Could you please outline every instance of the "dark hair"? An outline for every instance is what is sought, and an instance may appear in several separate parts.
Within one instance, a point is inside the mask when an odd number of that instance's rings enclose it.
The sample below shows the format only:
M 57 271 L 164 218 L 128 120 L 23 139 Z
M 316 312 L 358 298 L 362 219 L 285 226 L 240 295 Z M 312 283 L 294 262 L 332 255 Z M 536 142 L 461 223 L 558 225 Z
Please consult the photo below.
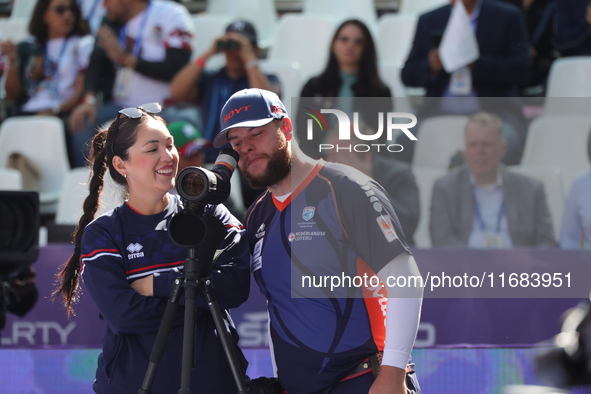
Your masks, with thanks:
M 48 27 L 44 20 L 52 0 L 38 0 L 34 8 L 28 29 L 32 36 L 34 36 L 38 44 L 45 46 L 49 40 L 48 33 Z M 82 17 L 81 11 L 77 1 L 75 0 L 70 0 L 70 5 L 73 11 L 75 19 L 74 25 L 72 30 L 67 36 L 79 35 L 82 36 L 89 33 L 88 25 Z
M 89 193 L 83 204 L 83 213 L 73 234 L 74 251 L 72 255 L 62 266 L 57 276 L 58 286 L 53 293 L 53 299 L 63 296 L 63 303 L 69 316 L 74 315 L 73 306 L 79 299 L 79 283 L 81 271 L 81 253 L 80 248 L 82 236 L 87 225 L 93 220 L 99 207 L 100 197 L 104 183 L 104 176 L 107 168 L 113 181 L 127 188 L 127 179 L 117 171 L 113 164 L 114 152 L 125 161 L 129 159 L 129 148 L 136 143 L 138 129 L 147 122 L 151 117 L 160 121 L 165 122 L 159 115 L 144 113 L 146 115 L 138 118 L 130 118 L 124 115 L 118 114 L 119 122 L 114 148 L 112 146 L 117 124 L 117 118 L 112 122 L 108 129 L 101 130 L 93 137 L 89 162 L 91 169 L 91 175 L 89 183 Z
M 365 24 L 359 20 L 355 19 L 351 19 L 343 22 L 337 29 L 331 41 L 329 59 L 326 67 L 319 77 L 319 84 L 322 96 L 327 97 L 333 97 L 337 96 L 339 87 L 341 83 L 340 71 L 338 62 L 332 48 L 343 28 L 348 25 L 352 25 L 356 26 L 361 30 L 364 37 L 364 49 L 362 53 L 357 79 L 352 88 L 356 97 L 370 97 L 377 96 L 377 92 L 386 88 L 379 76 L 377 64 L 377 54 L 374 42 L 371 33 Z

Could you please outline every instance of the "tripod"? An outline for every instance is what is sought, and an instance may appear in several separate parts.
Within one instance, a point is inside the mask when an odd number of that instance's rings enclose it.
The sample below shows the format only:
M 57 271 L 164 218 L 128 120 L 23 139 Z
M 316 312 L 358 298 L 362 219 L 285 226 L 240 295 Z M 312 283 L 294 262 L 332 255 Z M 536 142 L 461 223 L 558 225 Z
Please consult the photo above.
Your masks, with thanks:
M 189 250 L 189 254 L 184 266 L 184 279 L 176 279 L 163 316 L 150 357 L 150 361 L 141 387 L 137 394 L 150 394 L 153 381 L 156 370 L 161 361 L 165 348 L 168 336 L 172 328 L 174 318 L 180 306 L 180 300 L 183 289 L 185 294 L 185 301 L 182 362 L 181 381 L 181 387 L 177 393 L 181 394 L 190 394 L 191 372 L 194 357 L 195 333 L 195 299 L 197 287 L 201 287 L 214 320 L 215 326 L 231 368 L 238 390 L 239 394 L 246 393 L 245 377 L 240 370 L 237 356 L 224 322 L 221 312 L 213 291 L 213 286 L 209 277 L 213 264 L 206 264 L 197 258 L 195 244 L 200 243 L 205 247 L 217 244 L 218 237 L 215 231 L 207 231 L 208 235 L 200 242 L 193 243 Z M 208 216 L 201 219 L 204 229 L 218 227 L 221 223 L 215 218 Z M 208 217 L 212 223 L 205 223 Z

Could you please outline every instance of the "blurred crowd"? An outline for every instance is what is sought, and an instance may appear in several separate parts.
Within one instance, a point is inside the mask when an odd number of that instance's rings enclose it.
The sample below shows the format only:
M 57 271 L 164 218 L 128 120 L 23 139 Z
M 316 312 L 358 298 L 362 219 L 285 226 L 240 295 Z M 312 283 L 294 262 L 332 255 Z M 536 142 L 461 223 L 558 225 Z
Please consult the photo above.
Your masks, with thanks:
M 491 248 L 536 247 L 591 249 L 591 169 L 580 168 L 580 174 L 564 182 L 563 210 L 555 216 L 546 182 L 518 171 L 527 145 L 532 118 L 526 110 L 525 98 L 546 96 L 553 64 L 565 58 L 589 60 L 591 55 L 591 2 L 587 0 L 451 0 L 419 15 L 409 51 L 396 79 L 415 94 L 411 110 L 420 119 L 413 131 L 420 142 L 423 120 L 441 116 L 463 116 L 466 120 L 460 131 L 462 148 L 450 155 L 445 171 L 425 187 L 416 171 L 414 154 L 418 144 L 402 134 L 395 139 L 402 152 L 360 153 L 346 151 L 316 152 L 306 137 L 305 118 L 296 113 L 296 135 L 304 152 L 314 157 L 351 164 L 380 182 L 388 192 L 409 241 L 421 225 L 428 229 L 429 238 L 415 241 L 416 246 Z M 200 46 L 206 50 L 195 53 L 195 22 L 183 2 L 160 0 L 36 0 L 28 26 L 29 38 L 19 42 L 1 38 L 4 118 L 41 115 L 57 117 L 63 121 L 70 168 L 84 167 L 89 153 L 88 142 L 99 129 L 113 120 L 120 109 L 158 101 L 183 160 L 181 166 L 208 166 L 214 162 L 219 151 L 211 142 L 220 129 L 218 119 L 222 106 L 234 92 L 251 87 L 270 90 L 285 98 L 286 81 L 261 67 L 269 48 L 262 45 L 260 35 L 252 21 L 235 17 L 214 40 Z M 380 69 L 381 62 L 373 26 L 354 18 L 336 23 L 327 52 L 327 61 L 321 72 L 300 82 L 299 97 L 312 98 L 316 108 L 339 108 L 347 113 L 367 111 L 360 98 L 381 98 L 369 110 L 376 112 L 398 112 L 397 91 Z M 240 218 L 260 193 L 241 179 L 229 208 Z M 371 134 L 381 127 L 370 115 L 363 120 L 364 134 Z M 591 141 L 577 148 L 591 160 Z M 336 133 L 328 132 L 323 142 L 338 145 Z M 485 98 L 499 98 L 493 106 Z M 280 39 L 270 45 L 282 46 Z

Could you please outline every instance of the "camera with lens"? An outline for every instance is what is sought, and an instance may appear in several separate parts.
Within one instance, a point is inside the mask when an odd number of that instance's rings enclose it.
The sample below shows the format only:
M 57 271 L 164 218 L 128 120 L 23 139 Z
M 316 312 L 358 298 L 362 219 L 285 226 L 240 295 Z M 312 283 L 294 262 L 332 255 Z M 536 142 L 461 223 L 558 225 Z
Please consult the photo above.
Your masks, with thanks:
M 33 297 L 21 298 L 15 288 L 13 283 L 20 283 L 33 274 L 29 266 L 37 260 L 39 253 L 39 238 L 40 220 L 39 197 L 38 192 L 26 191 L 0 191 L 0 330 L 4 325 L 6 310 L 16 313 L 26 313 L 36 301 L 36 290 L 27 292 Z
M 554 346 L 542 352 L 537 356 L 535 362 L 537 372 L 544 384 L 554 387 L 569 388 L 573 387 L 591 385 L 591 303 L 588 299 L 569 310 L 565 317 L 559 334 L 554 337 Z
M 204 221 L 200 219 L 207 204 L 220 204 L 227 200 L 231 191 L 231 177 L 237 165 L 238 157 L 237 152 L 230 148 L 224 148 L 220 152 L 213 167 L 209 169 L 198 167 L 187 167 L 178 174 L 176 180 L 176 189 L 184 204 L 184 209 L 172 218 L 169 227 L 169 232 L 173 240 L 181 246 L 194 246 L 201 242 L 203 234 L 207 232 Z
M 232 39 L 223 39 L 217 41 L 217 49 L 220 50 L 238 50 L 240 47 L 240 42 Z

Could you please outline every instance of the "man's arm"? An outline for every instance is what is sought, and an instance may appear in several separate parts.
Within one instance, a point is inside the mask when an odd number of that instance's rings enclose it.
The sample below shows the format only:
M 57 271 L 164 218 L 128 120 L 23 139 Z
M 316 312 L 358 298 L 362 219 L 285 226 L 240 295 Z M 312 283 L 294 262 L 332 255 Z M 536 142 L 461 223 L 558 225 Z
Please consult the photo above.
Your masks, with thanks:
M 535 205 L 534 220 L 535 226 L 534 230 L 536 239 L 534 244 L 538 247 L 554 248 L 558 246 L 554 234 L 554 230 L 552 221 L 543 184 L 540 182 L 537 187 L 534 196 Z
M 438 53 L 431 36 L 429 23 L 425 19 L 424 15 L 419 17 L 411 50 L 404 66 L 401 71 L 401 79 L 405 86 L 414 87 L 424 87 L 435 82 L 438 73 L 442 72 L 442 68 Z
M 431 202 L 429 226 L 432 246 L 452 246 L 463 247 L 465 246 L 459 238 L 457 234 L 454 234 L 452 227 L 452 221 L 454 220 L 451 216 L 447 194 L 445 190 L 445 186 L 442 179 L 438 179 L 433 186 Z
M 379 374 L 371 389 L 369 394 L 395 393 L 406 394 L 405 376 L 407 363 L 414 344 L 419 324 L 422 303 L 423 291 L 422 287 L 410 287 L 403 290 L 397 289 L 400 293 L 398 298 L 391 298 L 389 293 L 386 316 L 386 338 L 382 366 Z M 397 256 L 378 272 L 378 276 L 384 283 L 388 283 L 388 278 L 402 276 L 406 277 L 421 276 L 413 256 L 405 252 Z M 388 289 L 390 293 L 396 289 Z

